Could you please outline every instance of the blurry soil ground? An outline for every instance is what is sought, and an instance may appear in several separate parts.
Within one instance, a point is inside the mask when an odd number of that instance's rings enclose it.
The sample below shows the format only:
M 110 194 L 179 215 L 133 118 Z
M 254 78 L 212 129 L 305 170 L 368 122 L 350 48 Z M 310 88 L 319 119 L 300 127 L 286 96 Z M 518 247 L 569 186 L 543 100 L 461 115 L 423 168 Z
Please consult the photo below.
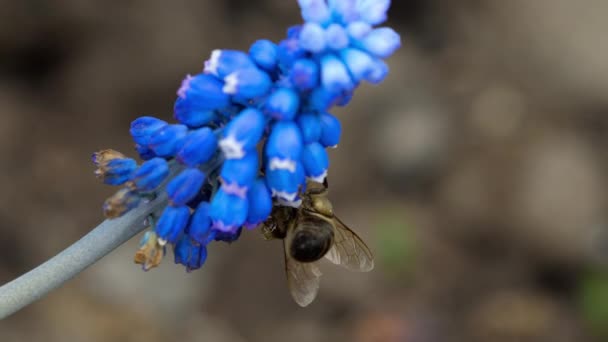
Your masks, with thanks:
M 599 0 L 479 1 L 395 0 L 388 23 L 400 32 L 405 46 L 389 61 L 392 73 L 380 87 L 363 86 L 350 106 L 336 111 L 344 125 L 343 143 L 331 154 L 332 198 L 341 217 L 364 236 L 376 254 L 378 268 L 370 274 L 351 274 L 326 264 L 319 299 L 305 310 L 292 303 L 283 280 L 281 247 L 250 231 L 234 246 L 212 246 L 207 266 L 190 275 L 167 259 L 160 269 L 145 274 L 131 263 L 135 242 L 130 242 L 48 297 L 0 323 L 1 341 L 158 341 L 184 339 L 191 341 L 419 341 L 601 341 L 608 337 L 608 218 L 606 212 L 608 124 L 608 47 L 605 43 L 607 2 Z M 87 232 L 101 220 L 100 204 L 113 190 L 95 182 L 89 157 L 92 151 L 107 147 L 131 152 L 128 123 L 139 115 L 154 114 L 169 119 L 176 88 L 185 74 L 197 72 L 213 48 L 246 49 L 255 38 L 280 39 L 286 27 L 299 21 L 296 1 L 275 0 L 179 1 L 20 1 L 0 0 L 0 283 L 6 282 L 47 259 Z

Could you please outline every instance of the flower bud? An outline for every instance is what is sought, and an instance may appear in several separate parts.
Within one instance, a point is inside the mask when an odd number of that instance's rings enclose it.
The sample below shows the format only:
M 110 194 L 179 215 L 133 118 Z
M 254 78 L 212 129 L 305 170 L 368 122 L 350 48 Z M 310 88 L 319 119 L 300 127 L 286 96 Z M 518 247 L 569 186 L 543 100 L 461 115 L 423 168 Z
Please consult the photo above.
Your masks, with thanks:
M 321 137 L 319 141 L 324 147 L 337 147 L 340 139 L 341 133 L 341 124 L 339 120 L 334 116 L 328 113 L 323 113 L 320 115 L 321 123 Z
M 324 55 L 321 60 L 321 82 L 324 88 L 333 94 L 337 94 L 343 91 L 351 91 L 355 86 L 350 76 L 346 67 L 342 61 L 333 55 Z
M 211 230 L 211 224 L 212 224 L 210 216 L 210 204 L 207 202 L 201 202 L 194 212 L 191 219 L 188 232 L 189 236 L 199 243 L 203 245 L 207 245 L 213 238 L 210 234 Z
M 149 142 L 149 146 L 157 156 L 164 157 L 173 157 L 181 147 L 189 129 L 184 125 L 172 124 L 163 127 L 150 137 Z
M 224 162 L 220 175 L 222 182 L 222 187 L 227 193 L 239 196 L 240 197 L 245 198 L 248 190 L 257 175 L 259 170 L 258 157 L 256 151 L 252 151 L 240 159 L 229 159 Z
M 238 70 L 250 68 L 254 68 L 255 64 L 247 54 L 243 52 L 235 50 L 223 50 L 217 49 L 213 51 L 209 60 L 205 62 L 204 71 L 207 74 L 211 74 L 221 79 Z
M 134 172 L 130 180 L 131 187 L 141 191 L 151 191 L 157 188 L 165 179 L 169 173 L 169 167 L 167 161 L 162 158 L 156 157 L 145 162 Z
M 293 90 L 286 88 L 279 88 L 269 95 L 264 106 L 264 112 L 268 115 L 278 120 L 293 120 L 299 110 L 300 102 L 299 95 Z
M 309 59 L 305 59 L 301 58 L 296 60 L 293 65 L 291 71 L 289 75 L 291 83 L 298 89 L 302 91 L 310 90 L 316 87 L 319 83 L 319 68 L 317 63 Z
M 172 206 L 167 206 L 161 215 L 156 225 L 155 231 L 158 236 L 160 245 L 162 246 L 168 242 L 173 244 L 176 243 L 186 227 L 190 216 L 190 209 L 185 206 L 180 206 L 176 207 Z
M 131 123 L 130 129 L 130 133 L 135 143 L 144 146 L 148 146 L 150 137 L 162 128 L 167 125 L 167 122 L 154 117 L 147 116 L 143 116 L 138 118 Z
M 177 154 L 176 159 L 181 163 L 189 167 L 196 167 L 207 162 L 212 158 L 216 151 L 218 146 L 217 139 L 214 132 L 209 127 L 204 127 L 188 133 L 184 140 L 183 145 Z
M 233 232 L 244 223 L 247 217 L 248 207 L 248 203 L 247 199 L 226 192 L 222 185 L 212 199 L 209 214 L 213 224 L 213 229 L 214 229 L 224 232 Z
M 319 115 L 312 113 L 305 113 L 299 115 L 296 121 L 300 130 L 302 134 L 302 139 L 304 144 L 309 144 L 313 142 L 317 142 L 321 136 L 321 121 Z
M 184 206 L 198 194 L 206 178 L 205 174 L 198 169 L 193 168 L 189 168 L 184 170 L 170 181 L 167 185 L 166 190 L 171 203 L 174 206 Z
M 249 55 L 254 62 L 261 68 L 267 71 L 273 71 L 276 67 L 278 60 L 278 48 L 276 44 L 268 40 L 263 39 L 255 42 L 251 47 L 249 51 Z
M 254 67 L 245 69 L 239 69 L 228 75 L 224 79 L 225 84 L 222 90 L 224 93 L 247 99 L 253 98 L 265 95 L 270 89 L 272 85 L 272 81 L 268 75 L 268 74 Z
M 327 171 L 329 167 L 329 158 L 327 153 L 324 147 L 319 143 L 315 142 L 305 146 L 303 152 L 302 157 L 302 161 L 307 177 L 314 181 L 318 183 L 323 183 L 327 175 Z
M 259 178 L 254 181 L 248 192 L 247 197 L 249 204 L 248 214 L 245 226 L 249 228 L 254 228 L 266 220 L 271 213 L 273 205 L 271 194 L 263 178 Z
M 185 266 L 188 273 L 194 270 L 198 269 L 203 265 L 206 260 L 207 256 L 207 251 L 206 247 L 193 240 L 187 235 L 183 235 L 177 243 L 174 248 L 174 260 L 175 264 L 181 264 Z
M 127 188 L 123 188 L 118 191 L 113 195 L 108 198 L 104 203 L 103 208 L 104 216 L 109 219 L 115 218 L 119 217 L 123 215 L 127 212 L 136 207 L 141 202 L 141 198 Z
M 238 159 L 244 157 L 247 151 L 254 150 L 263 135 L 266 123 L 266 119 L 262 113 L 255 109 L 249 108 L 244 110 L 227 125 L 224 130 L 223 138 L 219 141 L 219 145 L 227 159 Z

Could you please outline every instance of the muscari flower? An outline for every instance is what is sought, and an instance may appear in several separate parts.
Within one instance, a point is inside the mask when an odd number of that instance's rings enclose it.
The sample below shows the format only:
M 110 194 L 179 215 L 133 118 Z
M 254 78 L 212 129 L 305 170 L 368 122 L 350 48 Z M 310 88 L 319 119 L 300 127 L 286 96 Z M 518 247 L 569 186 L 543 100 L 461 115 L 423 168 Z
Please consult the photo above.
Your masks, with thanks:
M 167 192 L 168 204 L 158 217 L 152 216 L 149 221 L 151 230 L 145 233 L 135 259 L 146 270 L 157 266 L 164 255 L 167 243 L 172 245 L 176 262 L 185 266 L 188 271 L 200 268 L 206 260 L 208 244 L 214 241 L 234 242 L 238 239 L 244 227 L 252 230 L 268 218 L 274 206 L 285 205 L 297 207 L 301 204 L 299 196 L 306 188 L 306 179 L 323 183 L 330 167 L 326 149 L 336 147 L 340 141 L 341 127 L 339 119 L 330 113 L 333 106 L 347 106 L 360 82 L 379 83 L 388 75 L 388 65 L 383 61 L 400 47 L 400 36 L 389 27 L 375 27 L 386 21 L 390 0 L 298 0 L 304 22 L 288 29 L 286 38 L 278 43 L 263 39 L 254 42 L 247 52 L 235 50 L 214 50 L 201 72 L 186 76 L 177 91 L 172 123 L 150 116 L 143 116 L 133 121 L 129 130 L 142 164 L 113 150 L 105 150 L 93 155 L 97 176 L 107 184 L 124 186 L 104 203 L 104 212 L 108 218 L 118 217 L 162 192 Z

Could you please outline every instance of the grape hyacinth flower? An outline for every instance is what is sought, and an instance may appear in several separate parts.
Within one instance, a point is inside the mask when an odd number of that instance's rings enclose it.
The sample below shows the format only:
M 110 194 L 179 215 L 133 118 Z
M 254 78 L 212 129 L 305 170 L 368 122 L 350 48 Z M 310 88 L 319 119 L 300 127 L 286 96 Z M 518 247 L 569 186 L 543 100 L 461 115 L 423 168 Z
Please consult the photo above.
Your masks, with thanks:
M 136 150 L 143 162 L 138 165 L 136 161 L 112 150 L 105 150 L 94 154 L 93 161 L 97 167 L 96 174 L 104 183 L 123 187 L 104 204 L 104 213 L 109 218 L 118 217 L 164 192 L 168 198 L 167 205 L 158 215 L 152 214 L 147 221 L 150 228 L 144 235 L 134 260 L 145 270 L 158 266 L 164 256 L 167 244 L 173 247 L 175 263 L 183 264 L 188 271 L 200 268 L 207 258 L 208 244 L 214 241 L 234 242 L 238 239 L 244 227 L 251 230 L 268 218 L 274 206 L 285 205 L 296 207 L 300 206 L 299 193 L 305 188 L 307 179 L 321 183 L 327 178 L 330 161 L 326 148 L 337 148 L 341 134 L 340 120 L 329 112 L 333 107 L 347 105 L 361 81 L 378 84 L 387 76 L 389 70 L 384 60 L 400 48 L 400 36 L 389 27 L 375 27 L 386 20 L 391 0 L 298 0 L 304 22 L 289 29 L 285 39 L 277 43 L 264 39 L 254 42 L 247 52 L 235 50 L 214 50 L 200 72 L 185 77 L 177 91 L 172 123 L 150 116 L 143 116 L 133 121 L 130 130 Z

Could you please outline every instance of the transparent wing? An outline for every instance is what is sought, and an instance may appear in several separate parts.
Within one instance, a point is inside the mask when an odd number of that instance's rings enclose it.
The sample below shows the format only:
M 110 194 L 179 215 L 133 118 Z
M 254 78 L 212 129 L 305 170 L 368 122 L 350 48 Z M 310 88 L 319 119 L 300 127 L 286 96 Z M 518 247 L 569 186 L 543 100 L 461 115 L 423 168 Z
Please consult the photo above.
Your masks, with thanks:
M 285 265 L 288 287 L 291 294 L 296 303 L 301 306 L 304 307 L 310 304 L 315 298 L 318 292 L 320 281 L 321 272 L 315 263 L 300 263 L 288 255 L 288 246 L 284 243 Z M 286 242 L 289 239 L 285 239 Z
M 367 272 L 372 270 L 374 266 L 373 254 L 367 246 L 358 235 L 344 224 L 344 223 L 334 216 L 334 222 L 335 226 L 334 233 L 334 243 L 331 249 L 326 253 L 325 257 L 333 263 L 342 266 L 351 271 Z

